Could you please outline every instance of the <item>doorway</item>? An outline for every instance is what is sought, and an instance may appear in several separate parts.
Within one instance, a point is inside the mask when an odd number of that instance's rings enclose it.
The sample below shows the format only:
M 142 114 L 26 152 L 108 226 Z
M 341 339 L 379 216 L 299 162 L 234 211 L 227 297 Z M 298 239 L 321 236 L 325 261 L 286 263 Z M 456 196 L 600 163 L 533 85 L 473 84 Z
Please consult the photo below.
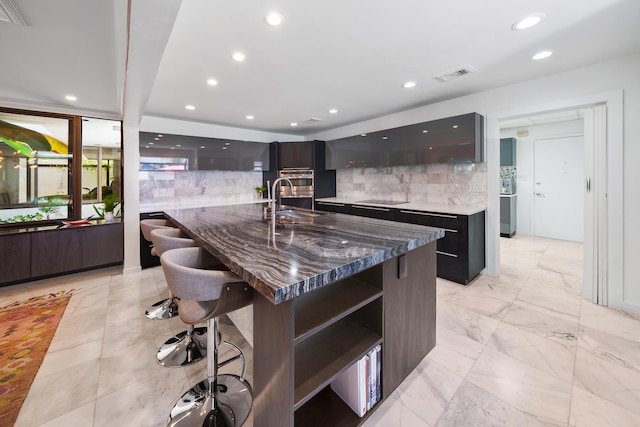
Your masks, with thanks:
M 623 197 L 622 193 L 623 181 L 622 165 L 623 161 L 623 91 L 613 91 L 574 99 L 551 102 L 546 105 L 513 108 L 506 112 L 487 114 L 487 173 L 489 182 L 498 181 L 500 172 L 499 155 L 500 124 L 504 121 L 548 111 L 557 111 L 573 108 L 585 108 L 589 111 L 600 109 L 605 111 L 604 115 L 595 114 L 598 120 L 592 120 L 585 128 L 585 145 L 588 140 L 596 153 L 587 154 L 593 156 L 593 170 L 587 172 L 588 180 L 585 184 L 590 185 L 591 191 L 586 199 L 588 206 L 590 197 L 598 200 L 600 209 L 596 212 L 592 209 L 585 209 L 585 216 L 592 224 L 585 223 L 585 231 L 597 223 L 590 233 L 597 231 L 597 239 L 591 239 L 585 232 L 585 266 L 591 259 L 601 264 L 594 282 L 590 284 L 586 282 L 588 275 L 586 271 L 583 296 L 601 304 L 634 311 L 624 300 L 623 259 Z M 488 186 L 487 231 L 487 265 L 486 274 L 496 277 L 499 273 L 499 253 L 500 249 L 499 224 L 499 185 Z M 603 293 L 605 298 L 597 299 L 592 297 L 592 293 Z M 606 214 L 589 218 L 594 212 Z M 605 256 L 596 253 L 596 249 L 605 251 Z

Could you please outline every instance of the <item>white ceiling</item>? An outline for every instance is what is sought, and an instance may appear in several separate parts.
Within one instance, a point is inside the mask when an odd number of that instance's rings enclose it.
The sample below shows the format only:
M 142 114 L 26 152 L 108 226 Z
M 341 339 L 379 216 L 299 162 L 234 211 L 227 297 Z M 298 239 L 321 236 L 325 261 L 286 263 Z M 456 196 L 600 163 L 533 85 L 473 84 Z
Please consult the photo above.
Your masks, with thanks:
M 127 114 L 140 114 L 282 133 L 306 135 L 432 103 L 572 69 L 640 51 L 640 0 L 499 0 L 397 1 L 345 0 L 303 1 L 287 0 L 257 1 L 177 0 L 131 0 L 129 59 L 126 55 L 126 0 L 14 0 L 27 23 L 27 27 L 0 21 L 0 51 L 4 60 L 0 77 L 0 106 L 73 113 L 106 118 L 126 118 Z M 544 12 L 547 16 L 536 28 L 515 32 L 510 27 L 518 19 L 535 12 Z M 469 64 L 478 72 L 444 83 L 433 80 L 432 76 Z M 264 22 L 265 14 L 275 9 L 286 19 L 281 27 L 268 27 Z M 532 54 L 547 48 L 555 54 L 543 61 L 531 61 Z M 237 49 L 248 55 L 244 63 L 235 63 L 230 56 Z M 404 89 L 400 86 L 409 79 L 418 82 L 414 89 Z M 217 78 L 219 86 L 207 87 L 207 78 Z M 76 94 L 78 101 L 65 101 L 66 94 Z M 301 124 L 311 117 L 321 119 L 313 124 Z M 193 112 L 184 108 L 187 103 L 197 107 Z M 338 114 L 328 114 L 330 107 L 339 109 Z M 290 127 L 291 121 L 301 123 L 297 128 Z M 244 118 L 250 113 L 254 120 Z

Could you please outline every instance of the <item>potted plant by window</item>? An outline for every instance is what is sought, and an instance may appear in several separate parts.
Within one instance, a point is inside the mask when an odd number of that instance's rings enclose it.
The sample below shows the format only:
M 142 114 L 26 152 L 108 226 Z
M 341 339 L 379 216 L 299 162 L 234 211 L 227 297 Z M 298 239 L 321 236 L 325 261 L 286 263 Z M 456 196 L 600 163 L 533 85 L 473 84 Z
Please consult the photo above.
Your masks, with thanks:
M 103 201 L 103 208 L 101 209 L 93 205 L 95 211 L 99 216 L 104 218 L 106 222 L 113 222 L 114 216 L 114 210 L 119 206 L 120 202 L 118 199 L 116 194 L 109 194 L 103 198 L 102 203 Z

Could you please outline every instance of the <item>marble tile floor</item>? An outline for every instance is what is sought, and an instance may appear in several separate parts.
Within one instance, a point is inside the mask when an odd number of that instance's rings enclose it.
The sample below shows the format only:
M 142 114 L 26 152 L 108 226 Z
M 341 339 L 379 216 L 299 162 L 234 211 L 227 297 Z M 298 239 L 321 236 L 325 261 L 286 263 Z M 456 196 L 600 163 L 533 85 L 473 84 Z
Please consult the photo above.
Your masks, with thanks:
M 466 286 L 438 279 L 437 345 L 391 396 L 362 424 L 367 427 L 478 426 L 616 426 L 640 426 L 640 316 L 592 304 L 581 297 L 582 244 L 516 235 L 513 239 L 501 239 L 501 275 L 496 278 L 481 276 Z M 144 318 L 144 308 L 168 294 L 160 267 L 123 276 L 117 267 L 0 288 L 0 305 L 61 289 L 76 289 L 15 424 L 20 427 L 89 426 L 165 426 L 168 411 L 182 392 L 205 377 L 206 361 L 187 368 L 164 368 L 155 363 L 155 351 L 163 341 L 184 328 L 179 319 L 152 321 Z M 242 346 L 248 358 L 250 381 L 252 350 L 229 321 L 222 321 L 222 336 Z M 237 373 L 237 364 L 224 368 Z M 251 416 L 245 425 L 252 426 Z

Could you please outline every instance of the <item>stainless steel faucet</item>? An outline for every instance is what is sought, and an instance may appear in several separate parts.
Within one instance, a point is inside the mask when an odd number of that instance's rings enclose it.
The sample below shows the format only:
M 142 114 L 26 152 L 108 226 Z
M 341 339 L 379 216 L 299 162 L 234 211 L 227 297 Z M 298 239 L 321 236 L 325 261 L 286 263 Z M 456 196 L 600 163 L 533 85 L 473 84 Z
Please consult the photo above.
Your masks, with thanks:
M 285 181 L 290 185 L 292 194 L 294 194 L 294 188 L 292 183 L 289 178 L 281 177 L 276 179 L 273 183 L 272 188 L 272 197 L 273 195 L 272 204 L 272 218 L 275 222 L 275 214 L 277 209 L 280 204 L 278 202 L 279 193 L 275 191 L 277 191 L 277 187 L 280 182 Z

